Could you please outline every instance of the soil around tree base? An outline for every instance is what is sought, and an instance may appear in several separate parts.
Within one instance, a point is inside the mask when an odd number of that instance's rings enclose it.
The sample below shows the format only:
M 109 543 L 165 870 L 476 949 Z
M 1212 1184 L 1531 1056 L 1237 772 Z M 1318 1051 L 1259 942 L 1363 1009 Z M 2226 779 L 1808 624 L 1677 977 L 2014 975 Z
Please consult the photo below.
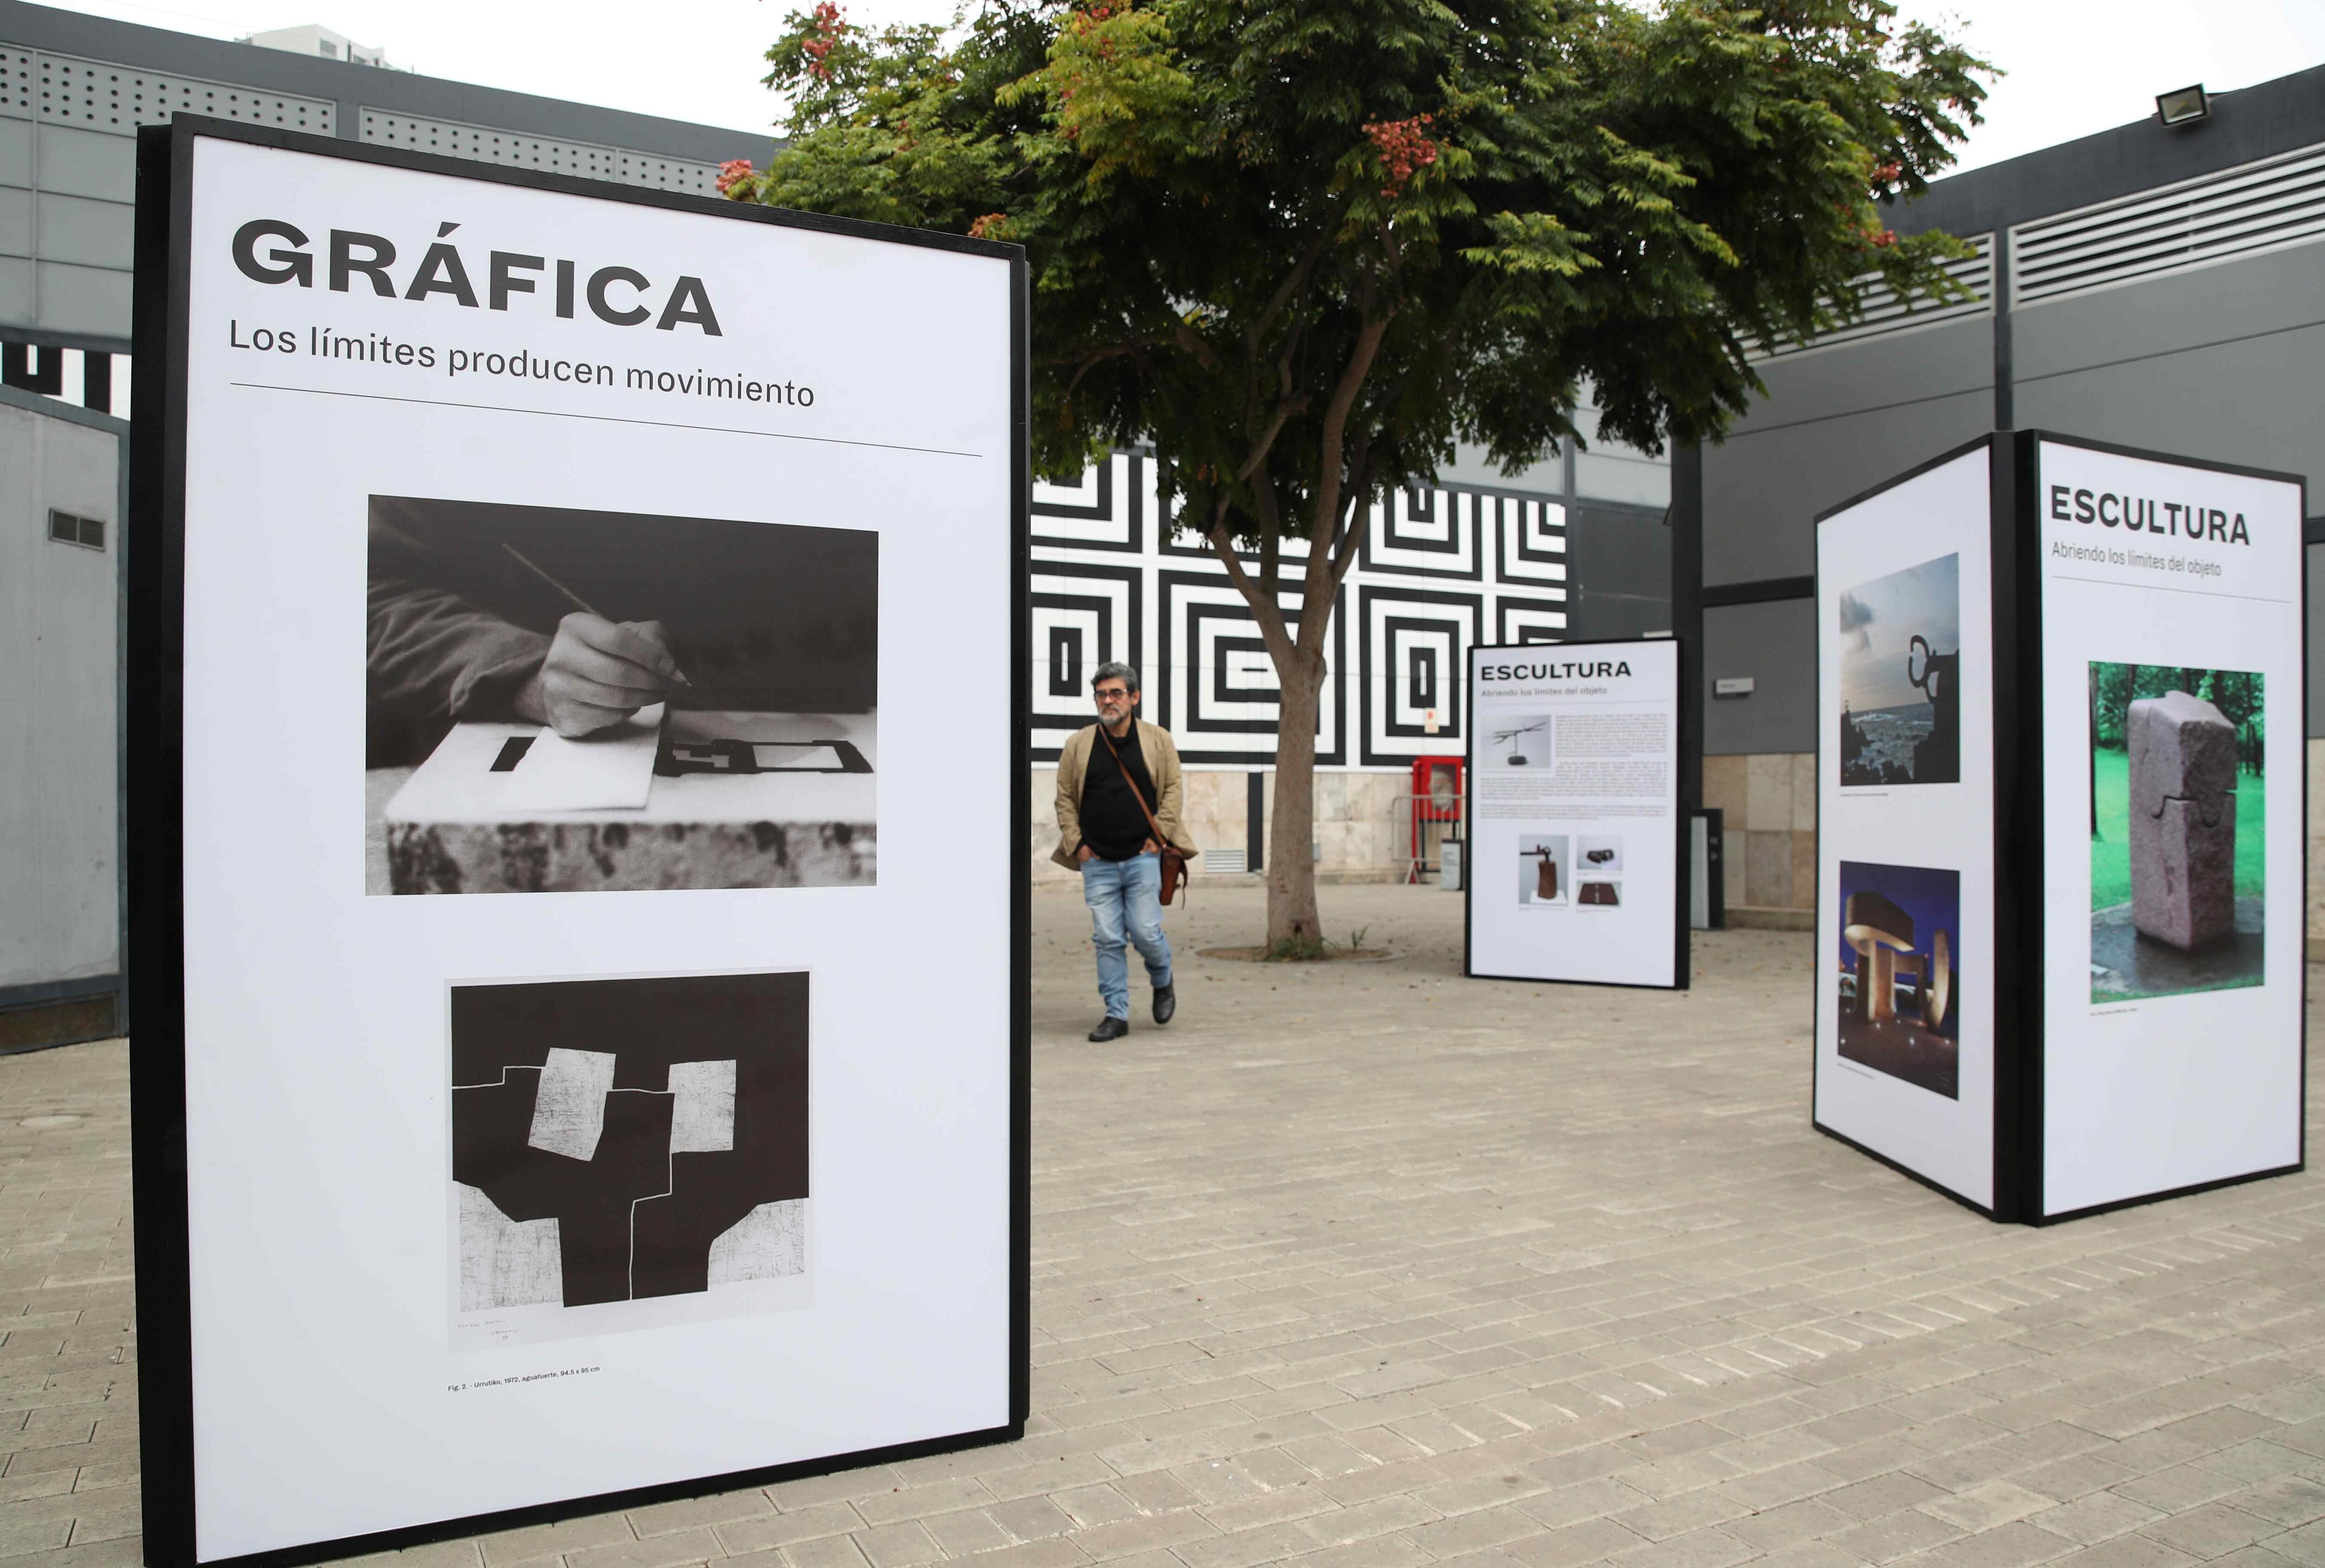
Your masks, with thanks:
M 2091 1001 L 2096 1004 L 2189 992 L 2256 986 L 2264 983 L 2265 900 L 2260 895 L 2237 898 L 2234 930 L 2230 935 L 2191 953 L 2139 933 L 2132 922 L 2132 905 L 2126 903 L 2094 910 L 2091 919 Z
M 1335 946 L 1315 958 L 1291 958 L 1273 961 L 1291 964 L 1339 962 L 1378 962 L 1396 956 L 1391 950 L 1368 948 L 1354 949 Z M 1242 962 L 1267 962 L 1268 948 L 1264 945 L 1207 948 L 1198 949 L 1199 955 L 1207 958 Z

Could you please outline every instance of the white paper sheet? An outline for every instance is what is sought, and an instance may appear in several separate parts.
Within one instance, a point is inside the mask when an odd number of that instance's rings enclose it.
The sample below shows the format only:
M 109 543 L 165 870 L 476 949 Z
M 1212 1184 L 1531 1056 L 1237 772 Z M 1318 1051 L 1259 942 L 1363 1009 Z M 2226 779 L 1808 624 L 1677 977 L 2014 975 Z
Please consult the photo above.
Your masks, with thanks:
M 838 771 L 841 765 L 837 751 L 831 746 L 802 746 L 792 744 L 759 744 L 753 747 L 756 765 L 763 770 L 818 771 Z
M 499 800 L 504 807 L 539 810 L 567 810 L 644 807 L 650 793 L 665 705 L 658 704 L 644 708 L 622 724 L 587 737 L 568 740 L 545 728 L 537 735 L 511 775 Z

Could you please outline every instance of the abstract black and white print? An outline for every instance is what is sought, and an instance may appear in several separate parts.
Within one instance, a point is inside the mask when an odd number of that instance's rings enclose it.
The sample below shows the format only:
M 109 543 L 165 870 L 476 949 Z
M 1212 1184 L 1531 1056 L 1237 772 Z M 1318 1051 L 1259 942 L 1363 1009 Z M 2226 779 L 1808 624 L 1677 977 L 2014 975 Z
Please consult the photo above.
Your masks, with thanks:
M 466 1347 L 658 1325 L 674 1319 L 655 1306 L 685 1297 L 680 1315 L 690 1320 L 787 1305 L 807 1275 L 809 974 L 786 973 L 454 985 L 451 989 L 451 1164 L 457 1212 L 455 1343 Z

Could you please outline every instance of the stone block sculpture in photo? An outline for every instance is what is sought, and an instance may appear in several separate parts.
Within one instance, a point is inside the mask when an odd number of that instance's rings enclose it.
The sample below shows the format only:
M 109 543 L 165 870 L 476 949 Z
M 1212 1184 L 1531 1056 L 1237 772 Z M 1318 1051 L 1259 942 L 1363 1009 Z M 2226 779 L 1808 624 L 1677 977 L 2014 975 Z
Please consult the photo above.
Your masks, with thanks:
M 2193 951 L 2231 936 L 2235 927 L 2235 873 L 2237 755 L 2235 729 L 2212 704 L 2175 689 L 2163 696 L 2134 701 L 2128 706 L 2129 847 L 2134 924 L 2140 933 L 2183 950 Z

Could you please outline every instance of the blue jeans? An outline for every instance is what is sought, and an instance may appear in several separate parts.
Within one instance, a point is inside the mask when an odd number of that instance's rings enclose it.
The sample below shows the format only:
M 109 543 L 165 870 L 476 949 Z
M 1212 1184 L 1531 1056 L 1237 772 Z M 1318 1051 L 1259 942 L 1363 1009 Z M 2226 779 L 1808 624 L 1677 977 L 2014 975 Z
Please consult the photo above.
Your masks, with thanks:
M 1125 938 L 1138 948 L 1153 987 L 1165 988 L 1172 984 L 1172 953 L 1163 931 L 1160 900 L 1161 872 L 1159 856 L 1149 852 L 1118 862 L 1095 857 L 1080 864 L 1085 899 L 1092 914 L 1098 984 L 1107 1016 L 1125 1019 L 1129 1017 L 1129 975 Z

